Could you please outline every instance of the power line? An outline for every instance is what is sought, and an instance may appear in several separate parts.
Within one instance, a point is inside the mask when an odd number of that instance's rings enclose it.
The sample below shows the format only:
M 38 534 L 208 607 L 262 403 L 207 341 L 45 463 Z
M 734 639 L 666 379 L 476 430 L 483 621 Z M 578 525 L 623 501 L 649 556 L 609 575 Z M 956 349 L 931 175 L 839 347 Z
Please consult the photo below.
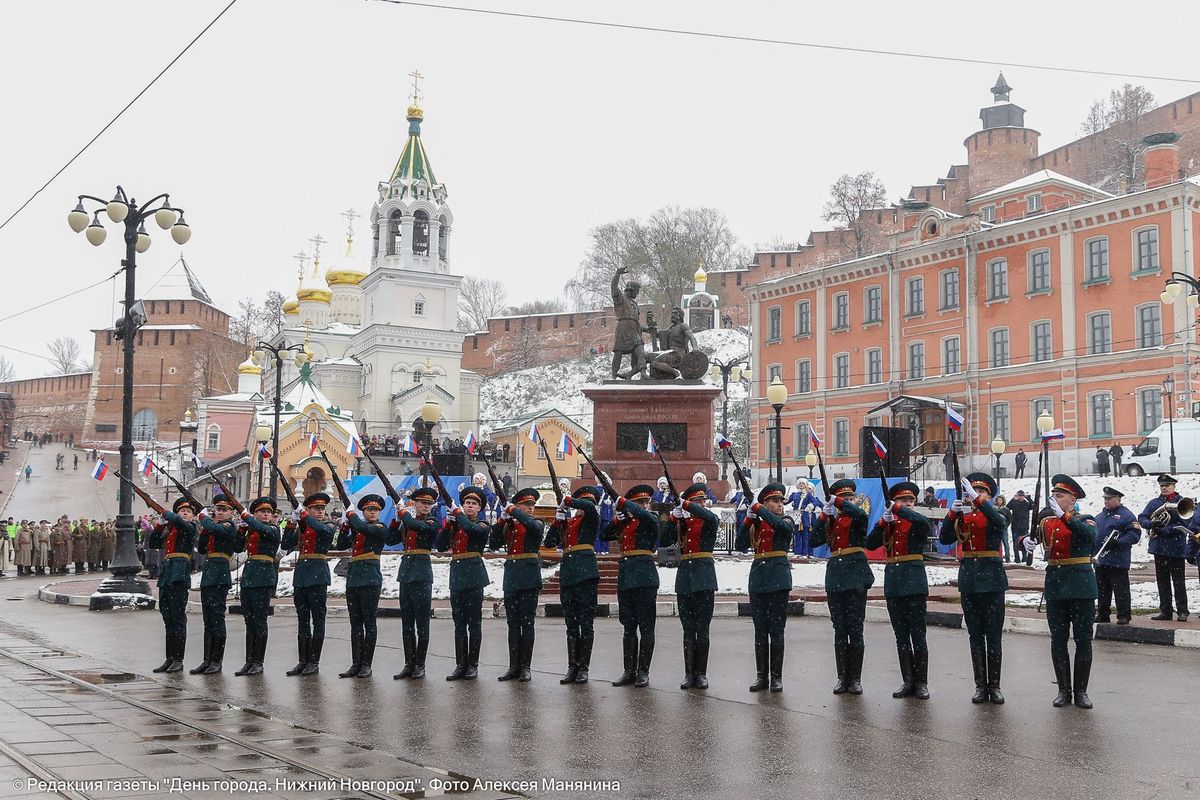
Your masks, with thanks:
M 2 323 L 54 303 L 88 290 L 109 281 L 112 281 L 124 268 L 107 277 L 89 285 L 60 296 L 43 302 L 7 316 L 0 318 L 0 323 Z
M 238 0 L 232 0 L 146 85 L 106 124 L 75 154 L 5 220 L 0 226 L 0 231 L 5 227 L 44 190 L 86 151 L 174 65 Z
M 955 63 L 1016 68 L 1076 74 L 1185 83 L 1200 83 L 1200 79 L 1150 75 L 1017 62 L 937 55 L 933 54 L 829 44 L 663 27 L 497 10 L 398 0 L 374 0 L 390 4 L 528 20 L 683 36 L 758 44 L 792 47 Z

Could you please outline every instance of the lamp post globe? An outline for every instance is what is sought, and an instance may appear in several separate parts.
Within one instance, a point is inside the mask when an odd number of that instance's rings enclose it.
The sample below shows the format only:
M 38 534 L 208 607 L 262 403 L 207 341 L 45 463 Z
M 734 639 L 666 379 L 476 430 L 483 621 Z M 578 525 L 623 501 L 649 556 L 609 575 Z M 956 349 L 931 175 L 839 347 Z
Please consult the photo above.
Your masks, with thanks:
M 805 463 L 809 472 L 808 477 L 810 481 L 814 478 L 813 471 L 818 463 L 818 458 L 815 451 L 810 450 L 805 457 Z
M 774 441 L 774 457 L 776 465 L 776 482 L 783 483 L 782 468 L 781 413 L 788 395 L 787 388 L 782 382 L 781 378 L 777 373 L 767 388 L 767 397 L 775 412 Z

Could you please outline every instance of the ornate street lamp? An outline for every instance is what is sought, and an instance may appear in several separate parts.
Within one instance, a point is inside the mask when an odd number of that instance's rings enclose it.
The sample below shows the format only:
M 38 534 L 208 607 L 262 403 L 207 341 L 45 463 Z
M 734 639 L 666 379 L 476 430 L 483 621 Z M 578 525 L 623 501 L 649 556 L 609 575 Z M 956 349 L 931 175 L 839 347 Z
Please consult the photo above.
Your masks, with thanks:
M 1049 440 L 1045 438 L 1045 434 L 1054 429 L 1054 419 L 1048 410 L 1043 410 L 1039 415 L 1036 421 L 1037 427 L 1040 433 L 1042 448 L 1043 471 L 1045 486 L 1045 494 L 1046 502 L 1049 503 L 1050 480 L 1050 468 L 1048 454 Z
M 993 440 L 990 445 L 991 452 L 995 458 L 995 463 L 993 477 L 996 482 L 998 489 L 1000 481 L 1000 460 L 1006 448 L 1006 443 L 998 434 Z
M 265 463 L 265 459 L 262 453 L 261 447 L 265 445 L 271 438 L 272 431 L 271 427 L 264 422 L 260 421 L 255 428 L 255 441 L 260 446 L 259 453 L 259 462 L 257 488 L 257 494 L 261 495 L 263 491 L 263 472 Z
M 809 471 L 808 478 L 811 482 L 814 478 L 813 470 L 818 465 L 818 457 L 815 451 L 810 449 L 808 453 L 805 456 L 805 463 Z
M 420 414 L 423 424 L 425 442 L 423 448 L 426 458 L 432 460 L 432 430 L 434 426 L 442 417 L 442 411 L 439 403 L 435 398 L 429 397 L 421 407 Z M 421 467 L 422 486 L 427 485 L 428 464 L 423 459 Z
M 282 405 L 282 369 L 287 353 L 294 352 L 295 356 L 291 359 L 299 369 L 311 359 L 311 353 L 304 342 L 290 345 L 284 340 L 278 346 L 259 341 L 256 345 L 254 356 L 260 366 L 264 364 L 269 353 L 273 358 L 276 382 L 274 398 L 274 417 L 272 437 L 273 446 L 271 459 L 272 467 L 272 478 L 269 496 L 272 501 L 277 501 L 278 493 L 278 483 L 279 428 Z
M 1173 419 L 1175 415 L 1174 406 L 1174 394 L 1175 382 L 1173 377 L 1169 375 L 1163 380 L 1163 394 L 1168 398 L 1168 417 L 1170 446 L 1169 463 L 1169 469 L 1173 476 L 1177 469 L 1175 446 L 1173 432 Z
M 722 386 L 722 436 L 728 440 L 728 387 L 731 382 L 736 383 L 743 380 L 748 383 L 751 379 L 751 371 L 748 359 L 733 360 L 726 363 L 716 359 L 711 359 L 710 378 L 714 384 L 720 382 Z M 729 455 L 726 449 L 722 449 L 722 460 L 721 481 L 726 480 Z
M 768 401 L 775 410 L 775 427 L 774 456 L 776 464 L 776 481 L 782 484 L 783 480 L 782 474 L 781 413 L 788 395 L 787 388 L 783 383 L 779 375 L 775 375 L 767 389 L 767 395 Z

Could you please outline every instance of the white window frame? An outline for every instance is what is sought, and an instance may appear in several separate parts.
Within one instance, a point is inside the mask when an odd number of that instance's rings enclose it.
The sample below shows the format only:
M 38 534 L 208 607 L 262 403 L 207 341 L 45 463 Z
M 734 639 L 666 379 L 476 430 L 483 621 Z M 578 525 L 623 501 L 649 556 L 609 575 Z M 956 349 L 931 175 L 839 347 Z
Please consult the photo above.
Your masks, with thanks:
M 868 348 L 866 352 L 865 361 L 866 371 L 866 383 L 871 385 L 883 383 L 883 350 L 880 348 Z M 878 367 L 877 371 L 873 372 L 873 366 L 871 360 L 873 355 L 878 357 Z
M 222 431 L 220 426 L 215 423 L 211 423 L 206 429 L 205 448 L 206 452 L 214 452 L 221 450 L 221 439 Z
M 1162 304 L 1158 302 L 1141 304 L 1134 307 L 1134 318 L 1135 346 L 1140 349 L 1157 347 L 1162 346 L 1165 339 L 1165 329 L 1162 311 Z M 1146 310 L 1153 310 L 1157 315 L 1157 334 L 1156 341 L 1147 343 L 1143 337 L 1142 312 Z
M 882 323 L 882 286 L 878 284 L 864 287 L 864 324 Z M 873 310 L 877 313 L 872 314 L 872 305 L 871 298 L 872 292 L 877 293 L 877 308 Z
M 1083 262 L 1085 277 L 1084 283 L 1097 283 L 1111 280 L 1111 244 L 1108 236 L 1096 236 L 1083 241 Z M 1103 274 L 1099 276 L 1092 276 L 1092 247 L 1093 243 L 1103 243 Z
M 987 301 L 1008 299 L 1010 291 L 1008 268 L 1008 259 L 1003 257 L 989 260 L 985 266 L 985 274 L 987 282 L 985 296 Z M 994 273 L 997 269 L 1002 270 L 1003 276 L 1003 282 L 1004 294 L 994 294 L 993 291 L 995 286 Z
M 801 300 L 795 304 L 796 317 L 795 322 L 795 336 L 807 336 L 811 335 L 812 327 L 811 300 Z
M 1133 267 L 1132 274 L 1137 275 L 1158 274 L 1161 270 L 1161 237 L 1158 225 L 1148 225 L 1136 229 L 1131 232 L 1132 260 Z M 1153 266 L 1142 268 L 1140 249 L 1140 234 L 1154 232 Z
M 1138 416 L 1139 434 L 1147 435 L 1157 428 L 1162 422 L 1164 418 L 1163 405 L 1163 390 L 1161 385 L 1139 387 L 1135 390 L 1138 406 Z M 1148 407 L 1153 407 L 1155 411 L 1154 415 L 1154 424 L 1146 426 L 1146 411 Z M 1147 402 L 1148 395 L 1153 397 L 1152 402 Z
M 1011 330 L 1006 326 L 998 326 L 988 330 L 988 362 L 990 368 L 1006 367 L 1011 364 Z M 1005 354 L 1004 363 L 997 363 L 996 352 L 996 343 L 995 334 L 1002 331 L 1005 333 Z
M 980 208 L 980 220 L 987 223 L 994 223 L 996 219 L 996 205 L 987 205 Z
M 909 342 L 906 347 L 907 375 L 909 380 L 922 380 L 927 376 L 925 342 L 921 340 Z M 914 354 L 919 354 L 920 363 L 918 371 L 914 364 Z M 920 374 L 915 374 L 919 371 Z
M 953 375 L 962 371 L 962 343 L 960 335 L 944 337 L 941 341 L 941 353 L 942 367 L 941 374 L 944 376 Z M 951 365 L 948 354 L 947 346 L 952 340 L 956 343 L 955 363 Z M 954 368 L 950 369 L 952 365 Z
M 812 363 L 811 359 L 801 359 L 796 362 L 796 394 L 808 393 L 812 391 Z
M 1089 392 L 1086 397 L 1088 420 L 1088 438 L 1112 438 L 1114 429 L 1114 401 L 1113 392 L 1109 391 Z M 1107 430 L 1101 431 L 1096 430 L 1096 410 L 1095 405 L 1097 398 L 1107 398 Z
M 767 308 L 767 334 L 766 343 L 773 343 L 781 341 L 782 337 L 782 308 L 778 305 L 774 305 Z
M 1053 284 L 1053 268 L 1051 254 L 1049 248 L 1039 248 L 1027 254 L 1027 289 L 1029 294 L 1043 294 L 1051 292 Z M 1039 287 L 1035 285 L 1035 256 L 1045 255 L 1045 287 Z
M 944 311 L 957 309 L 961 307 L 961 282 L 958 269 L 954 268 L 941 271 L 939 277 L 940 310 Z M 951 305 L 949 301 L 947 289 L 947 278 L 953 275 L 954 297 L 954 301 Z
M 851 445 L 850 440 L 850 427 L 848 418 L 835 418 L 833 421 L 833 455 L 838 456 L 845 456 L 849 455 Z M 844 438 L 844 442 L 840 440 Z
M 925 312 L 925 304 L 924 281 L 923 276 L 916 276 L 906 279 L 905 286 L 905 316 L 910 317 L 922 316 Z M 914 308 L 914 287 L 919 287 L 915 296 L 919 298 L 919 308 Z
M 838 292 L 833 295 L 833 330 L 844 330 L 850 328 L 850 301 L 848 292 Z
M 1054 357 L 1053 321 L 1044 319 L 1042 320 L 1036 320 L 1030 323 L 1030 359 L 1031 363 L 1038 363 L 1052 361 Z M 1049 332 L 1048 343 L 1048 350 L 1044 357 L 1039 357 L 1037 346 L 1037 333 L 1039 325 L 1046 325 Z
M 1026 213 L 1037 213 L 1043 210 L 1042 197 L 1042 193 L 1034 193 L 1026 196 Z
M 835 388 L 848 388 L 852 385 L 851 380 L 851 366 L 850 353 L 846 352 L 842 352 L 833 355 L 833 371 Z M 842 362 L 845 366 L 845 383 L 842 382 L 842 375 L 839 366 Z
M 1101 355 L 1113 352 L 1113 341 L 1112 312 L 1107 310 L 1102 310 L 1086 314 L 1087 334 L 1087 354 L 1092 355 Z M 1101 317 L 1107 318 L 1106 337 L 1104 349 L 1096 350 L 1094 336 L 1095 329 L 1093 320 Z

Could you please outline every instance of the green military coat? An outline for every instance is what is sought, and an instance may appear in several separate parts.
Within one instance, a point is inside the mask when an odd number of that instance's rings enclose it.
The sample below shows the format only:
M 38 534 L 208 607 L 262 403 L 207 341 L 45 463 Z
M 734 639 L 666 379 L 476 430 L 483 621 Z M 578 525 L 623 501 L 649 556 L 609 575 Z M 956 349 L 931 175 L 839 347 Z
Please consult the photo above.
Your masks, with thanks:
M 685 501 L 682 508 L 692 516 L 684 519 L 672 519 L 672 524 L 666 527 L 662 541 L 663 546 L 680 545 L 681 560 L 676 574 L 675 591 L 677 595 L 717 590 L 717 582 L 712 554 L 715 545 L 720 522 L 719 517 L 701 503 Z
M 164 554 L 158 575 L 157 586 L 164 587 L 176 583 L 184 583 L 190 585 L 191 561 L 190 557 L 195 548 L 197 533 L 194 522 L 185 521 L 174 512 L 164 511 L 163 515 L 166 525 L 157 526 L 149 538 L 149 544 L 152 549 L 164 549 Z M 184 554 L 188 557 L 170 557 L 174 553 Z
M 491 542 L 493 549 L 498 549 L 502 542 L 507 555 L 504 567 L 503 589 L 505 593 L 530 589 L 540 589 L 542 585 L 540 559 L 537 555 L 545 533 L 545 525 L 516 506 L 509 512 L 511 519 L 497 523 L 492 529 Z
M 276 571 L 275 558 L 279 547 L 281 536 L 280 530 L 276 525 L 261 522 L 248 514 L 244 519 L 244 523 L 239 550 L 243 550 L 248 554 L 248 559 L 243 569 L 240 583 L 243 588 L 275 587 L 276 583 Z
M 437 518 L 431 515 L 420 519 L 412 512 L 399 515 L 392 522 L 386 544 L 393 545 L 403 543 L 404 548 L 397 576 L 398 583 L 432 583 L 433 577 L 430 557 L 439 529 Z
M 827 564 L 825 576 L 825 588 L 827 593 L 870 588 L 874 583 L 874 575 L 870 568 L 865 552 L 869 514 L 845 498 L 837 497 L 833 501 L 840 515 L 827 525 L 824 514 L 820 515 L 811 535 L 811 546 L 830 545 L 831 556 Z M 858 549 L 858 551 L 841 555 L 835 554 L 846 549 Z
M 380 556 L 384 548 L 388 534 L 388 527 L 381 522 L 369 523 L 356 512 L 349 512 L 346 517 L 348 527 L 340 532 L 335 549 L 351 551 L 351 561 L 346 580 L 347 589 L 365 586 L 382 587 L 383 580 L 380 562 Z
M 482 555 L 491 531 L 491 526 L 482 519 L 472 520 L 462 509 L 443 526 L 437 538 L 436 550 L 441 551 L 451 550 L 452 555 L 449 586 L 451 592 L 479 589 L 491 584 Z
M 972 503 L 974 510 L 961 516 L 952 511 L 945 517 L 938 540 L 943 544 L 953 544 L 958 541 L 955 529 L 955 521 L 959 520 L 968 537 L 969 544 L 964 546 L 958 574 L 958 586 L 960 594 L 988 593 L 1008 590 L 1008 582 L 1001 555 L 1004 538 L 1007 534 L 1005 519 L 991 502 L 976 498 Z M 982 557 L 968 555 L 976 552 L 987 552 L 996 554 Z
M 293 588 L 301 588 L 315 586 L 330 585 L 331 579 L 326 556 L 333 545 L 336 530 L 335 525 L 319 522 L 302 510 L 298 526 L 286 530 L 282 536 L 281 549 L 285 551 L 300 550 L 293 573 Z M 316 556 L 306 559 L 306 555 Z
M 1061 519 L 1050 514 L 1040 522 L 1042 530 L 1042 540 L 1048 548 L 1049 556 L 1044 581 L 1045 600 L 1049 601 L 1062 600 L 1095 600 L 1098 594 L 1097 581 L 1094 568 L 1090 557 L 1095 544 L 1096 529 L 1094 518 L 1088 515 L 1065 514 Z M 1055 564 L 1063 560 L 1079 561 L 1071 564 Z
M 207 555 L 201 578 L 201 588 L 219 588 L 231 586 L 230 557 L 242 547 L 236 521 L 232 519 L 223 522 L 219 522 L 207 516 L 199 517 L 201 551 Z
M 614 518 L 601 533 L 600 538 L 606 541 L 620 540 L 622 552 L 618 575 L 618 591 L 649 587 L 657 588 L 660 582 L 654 556 L 659 537 L 659 520 L 657 514 L 621 497 L 617 502 L 617 508 L 629 518 L 623 521 Z M 642 554 L 626 555 L 633 551 L 642 551 Z
M 576 498 L 572 497 L 569 506 L 579 512 L 566 522 L 553 524 L 546 535 L 543 545 L 548 548 L 562 547 L 563 555 L 559 571 L 559 581 L 561 586 L 572 586 L 599 579 L 599 572 L 594 548 L 599 530 L 600 518 L 596 504 L 589 498 Z
M 885 597 L 927 596 L 929 592 L 923 554 L 928 542 L 931 529 L 928 519 L 913 509 L 901 507 L 895 511 L 897 519 L 889 525 L 892 529 L 891 544 L 887 552 L 888 562 L 885 567 L 884 584 Z M 865 548 L 870 551 L 887 544 L 886 536 L 889 524 L 880 519 L 865 542 Z M 904 560 L 906 556 L 913 556 L 912 560 Z

